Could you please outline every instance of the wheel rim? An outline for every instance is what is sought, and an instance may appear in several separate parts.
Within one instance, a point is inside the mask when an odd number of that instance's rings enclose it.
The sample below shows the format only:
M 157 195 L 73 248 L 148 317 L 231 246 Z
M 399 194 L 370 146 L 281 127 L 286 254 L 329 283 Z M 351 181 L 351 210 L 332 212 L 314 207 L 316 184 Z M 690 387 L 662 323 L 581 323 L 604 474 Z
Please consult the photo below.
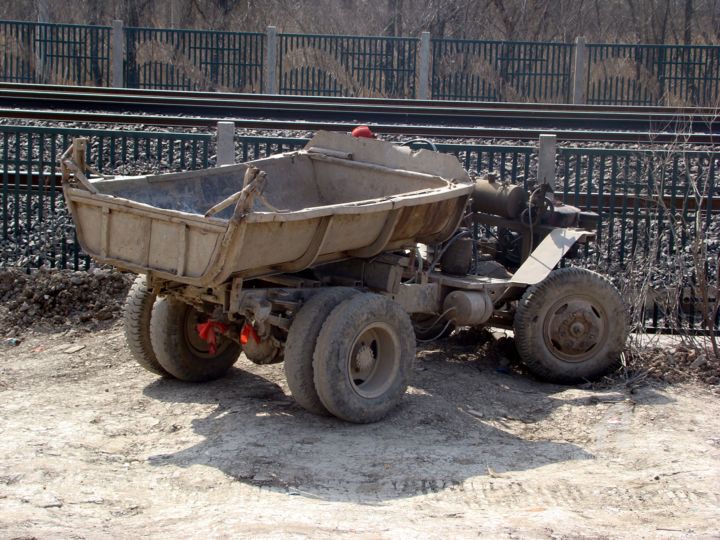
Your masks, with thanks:
M 574 296 L 570 298 L 560 299 L 551 305 L 547 313 L 543 327 L 543 335 L 546 346 L 556 357 L 564 361 L 572 363 L 582 362 L 595 355 L 598 350 L 607 337 L 609 322 L 605 311 L 600 303 L 587 296 Z
M 384 323 L 378 322 L 366 326 L 357 336 L 353 342 L 347 360 L 347 373 L 352 388 L 359 395 L 365 398 L 373 398 L 381 396 L 392 384 L 399 369 L 401 352 L 398 336 L 391 326 Z
M 230 345 L 230 341 L 222 336 L 217 335 L 216 352 L 210 353 L 210 344 L 199 336 L 197 329 L 198 324 L 207 322 L 208 318 L 193 307 L 188 305 L 184 315 L 184 330 L 183 335 L 187 346 L 194 355 L 201 358 L 213 359 L 223 353 Z

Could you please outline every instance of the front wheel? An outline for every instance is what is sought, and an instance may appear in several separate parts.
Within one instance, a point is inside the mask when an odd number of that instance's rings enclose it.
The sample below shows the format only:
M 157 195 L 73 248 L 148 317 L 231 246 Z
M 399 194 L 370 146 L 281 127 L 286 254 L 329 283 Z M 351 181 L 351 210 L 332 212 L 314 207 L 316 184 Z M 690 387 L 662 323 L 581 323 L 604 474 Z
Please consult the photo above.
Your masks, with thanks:
M 595 379 L 617 369 L 627 336 L 626 314 L 622 299 L 618 291 L 606 278 L 588 270 L 577 268 L 563 268 L 554 271 L 543 281 L 528 288 L 519 302 L 514 321 L 516 347 L 525 365 L 535 374 L 549 381 L 568 384 Z
M 197 325 L 208 320 L 205 316 L 192 306 L 176 299 L 168 297 L 156 301 L 153 309 L 150 327 L 150 334 L 153 348 L 160 364 L 164 369 L 179 380 L 191 382 L 199 382 L 212 380 L 222 377 L 237 360 L 241 351 L 239 344 L 223 336 L 219 336 L 214 352 L 207 342 L 200 337 L 197 330 Z
M 341 303 L 332 311 L 320 330 L 313 357 L 313 367 L 315 387 L 322 403 L 329 412 L 346 421 L 358 423 L 368 423 L 378 421 L 389 413 L 400 401 L 407 388 L 415 354 L 415 341 L 412 326 L 408 316 L 397 303 L 381 295 L 367 293 L 355 295 Z

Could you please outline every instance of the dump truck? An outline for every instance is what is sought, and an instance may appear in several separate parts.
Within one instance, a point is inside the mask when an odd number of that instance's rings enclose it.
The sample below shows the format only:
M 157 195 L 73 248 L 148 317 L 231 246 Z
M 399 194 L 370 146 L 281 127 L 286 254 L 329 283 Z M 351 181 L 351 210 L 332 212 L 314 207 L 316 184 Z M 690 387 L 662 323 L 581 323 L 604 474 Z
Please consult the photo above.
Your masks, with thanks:
M 85 161 L 85 141 L 77 138 L 61 159 L 64 196 L 75 223 L 80 246 L 98 262 L 139 274 L 125 302 L 125 333 L 130 352 L 142 367 L 160 376 L 198 383 L 222 377 L 242 354 L 257 365 L 283 362 L 288 386 L 296 402 L 309 411 L 358 423 L 377 422 L 396 407 L 410 383 L 417 341 L 435 340 L 462 326 L 511 328 L 520 358 L 534 375 L 562 384 L 598 378 L 617 367 L 627 336 L 625 308 L 619 292 L 603 275 L 564 263 L 594 237 L 597 215 L 555 202 L 545 183 L 526 190 L 488 175 L 473 180 L 455 156 L 341 133 L 318 132 L 303 149 L 239 164 L 167 174 L 111 177 L 95 174 Z

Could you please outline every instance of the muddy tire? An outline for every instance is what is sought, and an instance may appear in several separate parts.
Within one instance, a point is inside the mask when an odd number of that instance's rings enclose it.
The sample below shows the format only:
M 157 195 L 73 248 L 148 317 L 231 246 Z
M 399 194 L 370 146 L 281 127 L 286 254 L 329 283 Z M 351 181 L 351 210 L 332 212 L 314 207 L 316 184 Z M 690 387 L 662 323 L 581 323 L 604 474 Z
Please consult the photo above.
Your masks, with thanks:
M 437 321 L 437 315 L 423 314 L 415 314 L 411 316 L 411 321 L 416 339 L 422 342 L 432 341 L 449 337 L 456 328 L 454 324 L 442 318 Z
M 516 346 L 521 358 L 530 371 L 542 378 L 553 382 L 569 384 L 595 379 L 617 369 L 627 336 L 625 307 L 618 291 L 606 278 L 588 270 L 576 268 L 564 268 L 553 271 L 544 281 L 528 288 L 519 302 L 514 323 Z
M 182 381 L 195 382 L 209 381 L 222 377 L 237 360 L 241 351 L 240 345 L 222 336 L 218 336 L 217 349 L 215 353 L 210 353 L 208 344 L 199 337 L 196 328 L 197 323 L 207 320 L 191 305 L 172 298 L 164 298 L 155 302 L 151 320 L 151 342 L 159 363 L 169 373 Z
M 138 364 L 146 370 L 158 375 L 171 376 L 159 363 L 152 346 L 150 335 L 150 324 L 153 306 L 157 296 L 148 289 L 146 276 L 140 274 L 135 280 L 126 298 L 123 313 L 125 338 L 132 355 Z
M 293 397 L 297 403 L 310 412 L 320 415 L 329 415 L 328 411 L 322 403 L 316 391 L 314 381 L 313 358 L 318 336 L 325 321 L 334 308 L 341 302 L 358 293 L 355 289 L 341 287 L 325 289 L 315 295 L 303 305 L 294 318 L 286 339 L 284 367 L 288 386 Z
M 357 423 L 368 423 L 380 420 L 398 405 L 408 386 L 415 354 L 415 339 L 410 319 L 398 304 L 381 295 L 367 293 L 356 295 L 340 303 L 331 313 L 323 325 L 317 340 L 313 362 L 315 387 L 322 403 L 330 413 L 346 421 Z

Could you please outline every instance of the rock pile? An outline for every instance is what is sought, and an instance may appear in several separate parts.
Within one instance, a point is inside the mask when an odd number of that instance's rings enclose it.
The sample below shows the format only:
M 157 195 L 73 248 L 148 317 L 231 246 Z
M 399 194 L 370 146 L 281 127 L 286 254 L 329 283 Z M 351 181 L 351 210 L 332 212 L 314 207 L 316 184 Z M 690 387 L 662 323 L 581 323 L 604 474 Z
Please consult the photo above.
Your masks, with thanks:
M 19 336 L 32 329 L 58 330 L 81 326 L 90 329 L 102 322 L 114 319 L 120 315 L 125 298 L 134 276 L 103 268 L 92 268 L 88 271 L 76 271 L 39 269 L 28 274 L 16 268 L 0 269 L 0 335 L 6 338 Z

